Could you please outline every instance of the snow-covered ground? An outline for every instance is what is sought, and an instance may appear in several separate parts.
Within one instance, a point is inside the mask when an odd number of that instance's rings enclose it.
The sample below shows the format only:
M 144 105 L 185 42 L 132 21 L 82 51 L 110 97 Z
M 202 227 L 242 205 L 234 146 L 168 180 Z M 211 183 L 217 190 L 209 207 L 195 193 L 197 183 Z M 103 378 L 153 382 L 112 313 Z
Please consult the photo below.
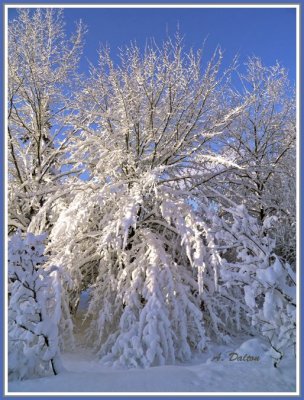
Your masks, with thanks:
M 296 376 L 295 359 L 292 354 L 284 359 L 278 368 L 273 368 L 271 357 L 267 352 L 266 345 L 256 339 L 243 340 L 227 346 L 214 346 L 205 354 L 195 358 L 188 364 L 169 366 L 163 366 L 144 369 L 113 369 L 100 365 L 92 352 L 78 347 L 77 352 L 64 355 L 64 364 L 67 371 L 57 376 L 21 381 L 9 382 L 8 393 L 15 392 L 118 392 L 122 393 L 127 392 L 145 393 L 152 392 L 238 392 L 296 392 Z M 246 355 L 255 358 L 250 361 L 240 360 L 229 360 L 238 357 L 229 353 L 236 353 L 244 358 L 249 359 Z

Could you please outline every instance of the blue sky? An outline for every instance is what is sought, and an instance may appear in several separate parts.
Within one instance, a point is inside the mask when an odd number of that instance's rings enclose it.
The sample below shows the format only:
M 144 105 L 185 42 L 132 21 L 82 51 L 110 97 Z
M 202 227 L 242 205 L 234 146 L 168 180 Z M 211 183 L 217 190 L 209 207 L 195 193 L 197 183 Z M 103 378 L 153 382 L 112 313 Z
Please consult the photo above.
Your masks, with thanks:
M 185 38 L 185 46 L 201 47 L 205 38 L 207 38 L 206 49 L 207 58 L 219 44 L 225 52 L 224 64 L 228 65 L 237 52 L 240 57 L 240 62 L 246 61 L 247 56 L 255 55 L 261 57 L 265 65 L 272 65 L 278 60 L 288 69 L 290 80 L 294 83 L 296 64 L 296 9 L 229 9 L 225 8 L 217 9 L 213 8 L 205 9 L 159 9 L 155 8 L 147 9 L 139 9 L 71 8 L 64 11 L 68 32 L 72 31 L 75 21 L 81 18 L 88 28 L 83 59 L 80 66 L 83 71 L 87 70 L 86 58 L 94 62 L 97 58 L 97 50 L 101 44 L 108 44 L 114 56 L 118 47 L 128 44 L 132 40 L 136 40 L 139 46 L 144 46 L 146 39 L 153 37 L 160 43 L 166 36 L 167 32 L 172 36 L 175 32 L 178 25 Z M 9 16 L 14 16 L 16 12 L 12 11 Z

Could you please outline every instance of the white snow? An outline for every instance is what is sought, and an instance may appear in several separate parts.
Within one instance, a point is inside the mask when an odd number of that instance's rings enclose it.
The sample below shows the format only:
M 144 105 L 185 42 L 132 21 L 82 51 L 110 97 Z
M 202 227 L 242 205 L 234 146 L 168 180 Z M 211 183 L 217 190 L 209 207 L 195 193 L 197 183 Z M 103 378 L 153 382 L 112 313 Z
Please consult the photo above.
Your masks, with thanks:
M 100 364 L 93 354 L 79 347 L 77 353 L 68 353 L 63 356 L 64 366 L 68 371 L 57 376 L 21 381 L 14 381 L 9 383 L 9 395 L 13 392 L 76 392 L 125 393 L 151 393 L 161 392 L 174 393 L 189 392 L 193 393 L 222 392 L 296 392 L 296 378 L 295 359 L 292 354 L 284 358 L 278 369 L 272 366 L 271 355 L 266 344 L 257 339 L 250 339 L 241 344 L 236 342 L 228 346 L 214 346 L 202 356 L 193 359 L 190 363 L 178 365 L 171 365 L 141 369 L 115 369 L 106 367 Z M 259 357 L 259 361 L 230 361 L 231 353 L 237 354 L 244 358 L 248 355 Z

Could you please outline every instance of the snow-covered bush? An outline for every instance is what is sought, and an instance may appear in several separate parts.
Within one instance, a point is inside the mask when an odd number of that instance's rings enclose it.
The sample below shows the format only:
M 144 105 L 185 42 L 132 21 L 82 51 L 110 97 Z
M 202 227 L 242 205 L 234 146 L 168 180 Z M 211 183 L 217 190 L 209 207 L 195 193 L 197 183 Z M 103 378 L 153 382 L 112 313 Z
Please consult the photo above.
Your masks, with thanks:
M 256 271 L 256 284 L 252 284 L 250 287 L 246 286 L 245 299 L 251 310 L 252 314 L 252 323 L 258 326 L 261 332 L 268 340 L 273 351 L 274 365 L 277 367 L 280 361 L 287 352 L 295 354 L 296 336 L 296 276 L 289 264 L 278 258 L 277 256 L 272 255 L 270 265 L 266 268 L 260 269 Z M 257 304 L 253 303 L 255 298 Z
M 216 254 L 219 264 L 219 278 L 220 282 L 219 291 L 223 296 L 227 296 L 241 307 L 246 309 L 246 327 L 249 320 L 253 328 L 252 333 L 261 334 L 268 339 L 273 351 L 276 367 L 286 351 L 295 351 L 296 335 L 296 276 L 290 265 L 279 258 L 275 253 L 275 241 L 267 233 L 271 228 L 271 219 L 265 220 L 262 227 L 255 218 L 251 217 L 244 206 L 233 206 L 225 210 L 225 217 L 221 218 L 214 216 L 211 230 L 219 249 L 224 246 L 227 250 Z M 242 327 L 242 320 L 239 326 Z
M 9 240 L 8 261 L 9 291 L 8 330 L 9 345 L 8 354 L 9 379 L 23 379 L 46 375 L 51 373 L 58 374 L 62 368 L 58 345 L 58 325 L 61 314 L 61 286 L 58 268 L 44 269 L 45 258 L 44 253 L 44 245 L 45 235 L 35 236 L 29 233 L 24 237 L 18 232 Z

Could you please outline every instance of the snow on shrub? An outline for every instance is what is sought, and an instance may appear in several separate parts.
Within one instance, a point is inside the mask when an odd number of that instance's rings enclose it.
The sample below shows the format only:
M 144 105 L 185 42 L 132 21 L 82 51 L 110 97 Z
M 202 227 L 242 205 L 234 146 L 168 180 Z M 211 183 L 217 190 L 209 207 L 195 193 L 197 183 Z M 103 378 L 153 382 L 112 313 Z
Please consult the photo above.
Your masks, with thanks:
M 286 351 L 295 350 L 296 334 L 296 276 L 290 265 L 282 260 L 274 253 L 275 241 L 264 232 L 265 227 L 259 225 L 256 219 L 250 216 L 244 206 L 236 206 L 225 210 L 227 214 L 225 218 L 214 217 L 212 229 L 220 246 L 224 244 L 227 249 L 234 249 L 233 253 L 219 254 L 220 266 L 221 293 L 228 296 L 237 304 L 246 309 L 246 318 L 250 320 L 253 333 L 259 333 L 266 337 L 273 350 L 274 366 L 278 366 Z
M 61 286 L 58 268 L 54 267 L 44 269 L 46 258 L 44 254 L 44 245 L 45 235 L 36 236 L 30 233 L 23 237 L 19 231 L 9 240 L 8 258 L 9 293 L 8 324 L 9 345 L 8 354 L 9 379 L 24 379 L 51 374 L 58 374 L 62 369 L 58 345 L 58 325 L 61 314 Z

